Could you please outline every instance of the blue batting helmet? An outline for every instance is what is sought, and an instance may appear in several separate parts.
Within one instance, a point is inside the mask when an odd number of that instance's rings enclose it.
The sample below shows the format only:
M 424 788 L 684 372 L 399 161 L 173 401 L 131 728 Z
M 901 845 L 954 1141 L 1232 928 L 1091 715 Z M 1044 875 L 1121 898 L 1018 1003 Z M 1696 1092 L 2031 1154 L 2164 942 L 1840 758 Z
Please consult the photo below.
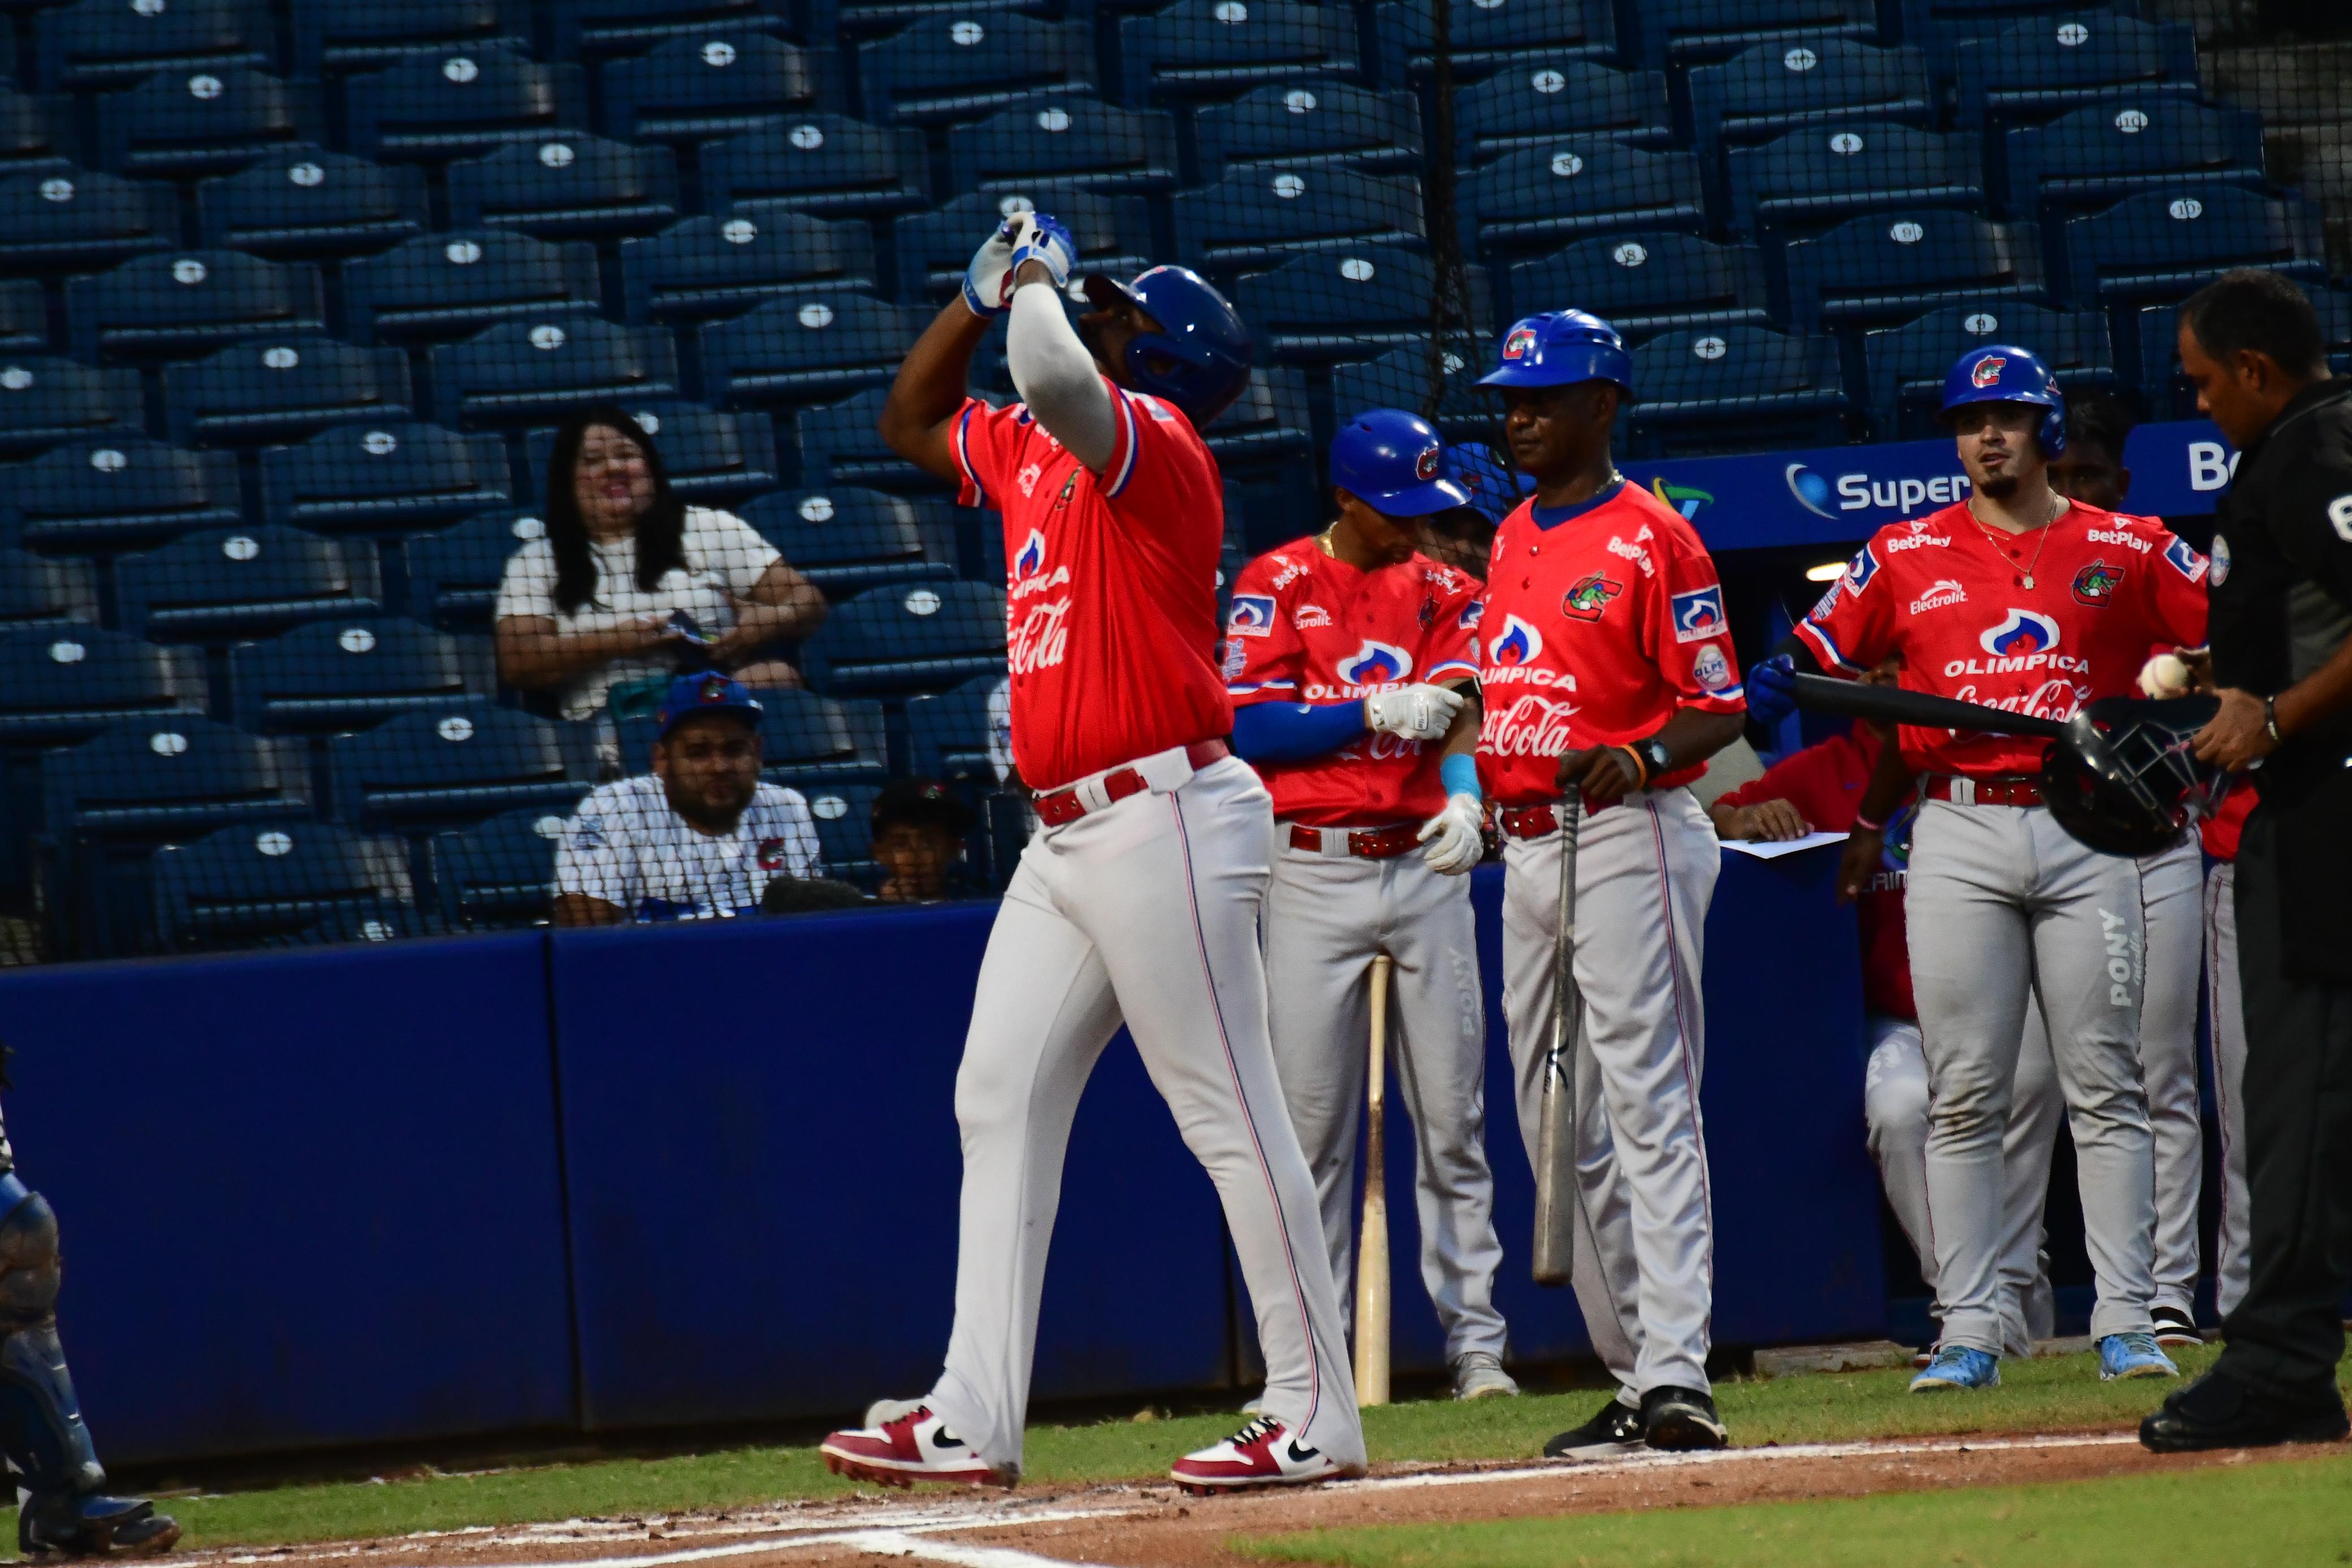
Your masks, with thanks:
M 1395 409 L 1377 409 L 1357 415 L 1339 429 L 1330 446 L 1331 482 L 1387 517 L 1424 517 L 1470 503 L 1469 493 L 1442 475 L 1445 444 L 1434 426 L 1416 414 Z
M 1999 402 L 2024 403 L 2045 411 L 2036 431 L 2036 439 L 2045 460 L 2055 460 L 2065 447 L 2064 403 L 2053 372 L 2039 356 L 2021 347 L 1996 344 L 1973 349 L 1957 360 L 1946 380 L 1942 407 L 1945 415 L 1964 405 Z
M 1598 380 L 1612 382 L 1630 396 L 1633 391 L 1631 359 L 1621 336 L 1609 323 L 1588 312 L 1571 309 L 1528 316 L 1514 323 L 1501 342 L 1498 369 L 1480 379 L 1480 385 L 1507 388 L 1543 388 Z
M 1160 332 L 1138 334 L 1125 350 L 1126 367 L 1135 389 L 1163 398 L 1181 410 L 1198 429 L 1203 429 L 1238 397 L 1247 384 L 1252 347 L 1248 332 L 1232 305 L 1199 274 L 1177 265 L 1150 267 L 1128 285 L 1099 274 L 1087 277 L 1084 287 L 1090 304 L 1106 310 L 1121 299 L 1142 309 L 1160 327 Z

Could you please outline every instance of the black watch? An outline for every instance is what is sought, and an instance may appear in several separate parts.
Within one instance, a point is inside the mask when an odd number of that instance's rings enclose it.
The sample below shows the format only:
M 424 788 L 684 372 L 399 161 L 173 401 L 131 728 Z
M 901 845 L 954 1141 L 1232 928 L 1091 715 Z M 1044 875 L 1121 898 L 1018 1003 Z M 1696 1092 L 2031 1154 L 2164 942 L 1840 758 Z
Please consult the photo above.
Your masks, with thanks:
M 1673 758 L 1670 750 L 1661 739 L 1654 736 L 1632 744 L 1632 748 L 1640 758 L 1646 770 L 1649 780 L 1654 781 L 1673 768 Z

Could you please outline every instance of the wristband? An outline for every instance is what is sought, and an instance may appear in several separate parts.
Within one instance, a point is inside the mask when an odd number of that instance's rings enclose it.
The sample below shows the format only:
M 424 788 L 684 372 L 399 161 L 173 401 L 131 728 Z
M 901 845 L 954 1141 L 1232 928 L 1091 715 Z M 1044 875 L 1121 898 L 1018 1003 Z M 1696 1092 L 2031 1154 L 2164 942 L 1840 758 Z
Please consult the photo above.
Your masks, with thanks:
M 1885 821 L 1874 821 L 1857 812 L 1853 822 L 1853 829 L 1873 832 L 1884 832 L 1887 824 Z
M 1634 789 L 1646 789 L 1650 777 L 1649 766 L 1638 749 L 1631 743 L 1620 743 L 1616 747 L 1632 758 L 1638 771 L 1638 778 Z
M 1442 785 L 1449 796 L 1457 795 L 1481 796 L 1481 791 L 1475 756 L 1469 753 L 1455 753 L 1445 756 L 1441 761 L 1440 775 Z
M 2285 737 L 2278 726 L 2275 716 L 2274 706 L 2276 698 L 2274 695 L 2263 698 L 2264 727 L 2265 733 L 2274 745 L 2283 743 Z

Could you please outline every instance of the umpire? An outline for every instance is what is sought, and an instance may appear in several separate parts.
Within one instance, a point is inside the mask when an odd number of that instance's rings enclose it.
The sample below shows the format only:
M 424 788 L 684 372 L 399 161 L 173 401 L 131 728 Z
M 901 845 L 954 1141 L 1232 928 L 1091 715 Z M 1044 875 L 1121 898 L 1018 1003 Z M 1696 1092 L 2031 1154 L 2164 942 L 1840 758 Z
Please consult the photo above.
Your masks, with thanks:
M 2252 1232 L 2252 1278 L 2246 1295 L 2221 1325 L 2227 1347 L 2211 1370 L 2142 1423 L 2142 1443 L 2164 1452 L 2342 1438 L 2348 1427 L 2335 1373 L 2345 1348 L 2342 1305 L 2352 1279 L 2352 380 L 2331 378 L 2314 308 L 2297 286 L 2270 272 L 2231 271 L 2191 298 L 2179 313 L 2179 348 L 2203 409 L 2243 455 L 2217 517 L 2210 582 L 2212 678 L 2222 706 L 2194 742 L 2199 758 L 2252 776 L 2259 801 L 2245 825 L 2235 891 L 2248 1051 L 2243 1087 Z

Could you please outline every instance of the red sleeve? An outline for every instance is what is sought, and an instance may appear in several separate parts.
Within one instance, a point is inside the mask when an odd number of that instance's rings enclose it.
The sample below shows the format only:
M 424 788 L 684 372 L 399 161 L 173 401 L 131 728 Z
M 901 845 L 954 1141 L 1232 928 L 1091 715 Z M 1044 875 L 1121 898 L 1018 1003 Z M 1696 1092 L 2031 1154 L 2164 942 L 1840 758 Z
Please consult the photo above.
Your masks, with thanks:
M 1859 550 L 1841 578 L 1794 629 L 1827 673 L 1857 675 L 1875 666 L 1893 651 L 1895 621 L 1893 589 L 1878 582 L 1881 564 L 1874 538 Z
M 2154 520 L 2142 524 L 2154 538 L 2159 558 L 2147 576 L 2151 623 L 2172 646 L 2198 647 L 2206 642 L 2208 606 L 2207 580 L 2209 559 Z
M 1024 405 L 1016 403 L 999 410 L 978 399 L 968 399 L 952 422 L 950 433 L 951 450 L 961 476 L 958 498 L 960 506 L 1003 510 L 1018 455 L 1031 423 Z
M 1745 712 L 1744 695 L 1721 585 L 1714 563 L 1696 537 L 1669 531 L 1659 540 L 1665 561 L 1664 586 L 1644 640 L 1654 643 L 1643 651 L 1653 657 L 1664 681 L 1676 691 L 1681 706 L 1717 713 Z
M 1226 624 L 1226 673 L 1228 695 L 1238 706 L 1270 700 L 1298 702 L 1304 668 L 1304 647 L 1293 620 L 1288 596 L 1272 587 L 1281 564 L 1277 551 L 1254 560 L 1236 577 Z
M 1790 800 L 1813 827 L 1832 831 L 1850 830 L 1859 793 L 1843 788 L 1848 771 L 1864 771 L 1859 749 L 1849 737 L 1835 737 L 1785 757 L 1757 779 L 1720 797 L 1718 801 L 1739 809 L 1774 799 Z
M 1436 616 L 1426 639 L 1422 664 L 1424 674 L 1419 678 L 1433 685 L 1459 679 L 1475 680 L 1479 673 L 1478 624 L 1484 611 L 1480 587 L 1473 581 L 1439 603 Z
M 1111 398 L 1114 414 L 1114 446 L 1101 474 L 1105 497 L 1117 498 L 1132 492 L 1146 497 L 1156 494 L 1166 482 L 1180 473 L 1186 478 L 1198 477 L 1194 471 L 1204 464 L 1214 466 L 1201 438 L 1185 415 L 1156 397 L 1122 389 L 1106 379 L 1104 384 Z

